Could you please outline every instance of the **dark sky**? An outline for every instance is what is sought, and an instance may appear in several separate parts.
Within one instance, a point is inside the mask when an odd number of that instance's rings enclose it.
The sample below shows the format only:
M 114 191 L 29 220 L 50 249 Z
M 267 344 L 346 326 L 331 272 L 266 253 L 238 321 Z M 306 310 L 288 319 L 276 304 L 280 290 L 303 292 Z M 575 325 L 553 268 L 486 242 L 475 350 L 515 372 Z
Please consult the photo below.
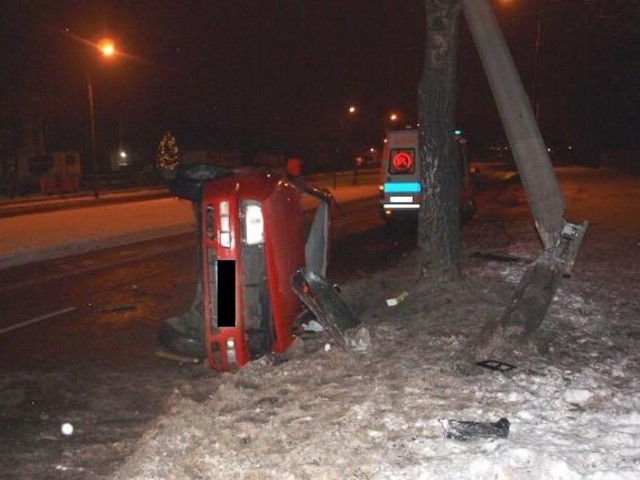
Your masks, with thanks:
M 87 126 L 87 75 L 90 71 L 96 97 L 96 115 L 103 130 L 115 131 L 120 121 L 129 143 L 154 143 L 166 129 L 176 132 L 179 142 L 195 145 L 236 143 L 240 140 L 293 146 L 336 134 L 345 122 L 372 141 L 381 135 L 388 112 L 398 112 L 406 123 L 415 122 L 417 87 L 422 61 L 424 38 L 423 0 L 180 0 L 2 0 L 3 106 L 8 98 L 39 97 L 50 113 L 81 129 Z M 576 98 L 585 87 L 585 76 L 601 79 L 594 70 L 602 67 L 601 56 L 585 54 L 585 13 L 603 0 L 546 0 L 540 60 L 541 71 L 539 84 L 543 129 L 560 138 L 573 135 L 566 124 L 574 113 Z M 459 123 L 469 134 L 489 140 L 502 135 L 493 102 L 463 19 L 461 29 L 459 72 Z M 533 62 L 538 0 L 493 1 L 525 86 L 529 88 Z M 125 54 L 108 63 L 98 58 L 90 45 L 80 39 L 94 42 L 106 36 L 115 39 Z M 638 59 L 637 50 L 617 43 L 614 51 L 631 51 L 608 68 L 620 69 L 623 84 L 628 81 L 622 66 Z M 350 102 L 358 106 L 358 117 L 345 118 L 345 109 Z

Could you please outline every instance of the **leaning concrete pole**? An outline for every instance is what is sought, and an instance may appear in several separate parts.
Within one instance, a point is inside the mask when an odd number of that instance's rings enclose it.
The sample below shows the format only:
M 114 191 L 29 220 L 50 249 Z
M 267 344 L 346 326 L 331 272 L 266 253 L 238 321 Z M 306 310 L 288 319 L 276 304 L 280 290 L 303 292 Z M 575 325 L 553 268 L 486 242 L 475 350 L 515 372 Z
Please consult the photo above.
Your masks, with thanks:
M 465 17 L 472 35 L 497 105 L 500 116 L 512 150 L 513 156 L 541 238 L 546 249 L 552 248 L 556 244 L 564 223 L 565 201 L 529 102 L 503 36 L 488 0 L 461 0 Z
M 532 111 L 516 69 L 488 0 L 461 0 L 464 14 L 473 37 L 498 108 L 533 215 L 537 229 L 545 248 L 543 253 L 527 268 L 505 312 L 499 320 L 487 322 L 478 338 L 478 347 L 474 353 L 480 359 L 508 357 L 516 345 L 522 344 L 536 332 L 548 311 L 559 284 L 562 275 L 570 273 L 587 227 L 587 221 L 577 226 L 564 221 L 565 202 Z

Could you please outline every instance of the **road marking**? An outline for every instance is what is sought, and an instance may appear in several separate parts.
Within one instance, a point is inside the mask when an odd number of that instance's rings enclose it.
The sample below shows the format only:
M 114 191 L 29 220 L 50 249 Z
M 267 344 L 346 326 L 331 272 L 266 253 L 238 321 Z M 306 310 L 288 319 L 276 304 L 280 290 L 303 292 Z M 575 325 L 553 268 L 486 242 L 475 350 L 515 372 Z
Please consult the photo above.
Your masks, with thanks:
M 10 326 L 0 330 L 0 335 L 6 333 L 10 331 L 24 327 L 62 314 L 76 310 L 76 307 L 69 307 L 64 309 L 44 315 Z

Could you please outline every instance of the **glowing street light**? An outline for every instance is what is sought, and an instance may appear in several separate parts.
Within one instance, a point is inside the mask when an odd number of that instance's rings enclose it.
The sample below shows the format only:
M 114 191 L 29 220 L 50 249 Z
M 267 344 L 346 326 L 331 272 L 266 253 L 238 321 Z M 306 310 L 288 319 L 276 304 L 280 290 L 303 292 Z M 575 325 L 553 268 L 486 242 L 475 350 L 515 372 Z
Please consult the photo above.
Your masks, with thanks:
M 400 114 L 397 113 L 392 111 L 386 115 L 382 123 L 383 123 L 383 127 L 385 132 L 385 135 L 390 131 L 395 129 L 398 121 L 400 120 Z
M 110 39 L 105 38 L 101 40 L 98 44 L 98 48 L 104 57 L 112 57 L 116 54 L 115 43 Z
M 357 106 L 353 104 L 349 104 L 346 108 L 347 115 L 345 116 L 350 117 L 355 116 L 355 115 L 358 111 L 358 110 Z M 339 119 L 339 123 L 340 135 L 342 136 L 344 135 L 345 123 L 345 117 L 344 113 L 341 113 Z

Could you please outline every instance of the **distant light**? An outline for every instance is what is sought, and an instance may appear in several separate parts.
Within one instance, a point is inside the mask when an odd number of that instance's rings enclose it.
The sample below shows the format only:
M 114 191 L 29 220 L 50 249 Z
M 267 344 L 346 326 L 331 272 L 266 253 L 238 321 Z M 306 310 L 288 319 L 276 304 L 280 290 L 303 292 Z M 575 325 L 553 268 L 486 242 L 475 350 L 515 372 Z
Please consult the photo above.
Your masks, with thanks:
M 397 121 L 398 119 L 398 115 L 394 113 L 392 113 L 391 115 L 390 113 L 389 119 L 392 121 Z
M 454 132 L 455 136 L 461 136 L 462 134 L 462 130 L 458 129 L 457 128 Z
M 356 112 L 356 110 L 357 110 L 355 106 L 352 105 L 348 107 L 348 112 L 352 114 Z
M 113 41 L 109 39 L 104 39 L 99 42 L 98 47 L 98 48 L 104 56 L 109 57 L 110 57 L 114 56 L 116 52 L 115 45 Z
M 117 157 L 116 161 L 118 166 L 122 167 L 127 166 L 129 165 L 130 161 L 125 150 L 119 150 L 117 153 Z

